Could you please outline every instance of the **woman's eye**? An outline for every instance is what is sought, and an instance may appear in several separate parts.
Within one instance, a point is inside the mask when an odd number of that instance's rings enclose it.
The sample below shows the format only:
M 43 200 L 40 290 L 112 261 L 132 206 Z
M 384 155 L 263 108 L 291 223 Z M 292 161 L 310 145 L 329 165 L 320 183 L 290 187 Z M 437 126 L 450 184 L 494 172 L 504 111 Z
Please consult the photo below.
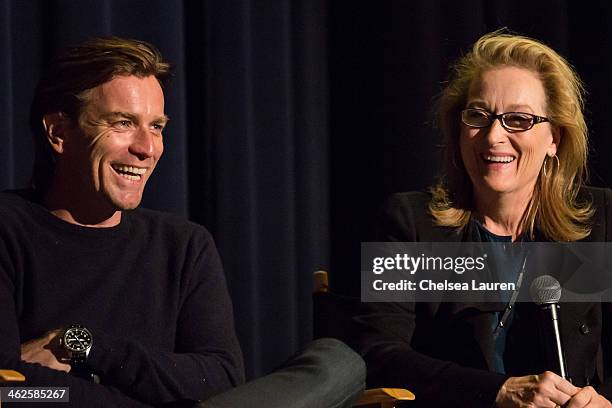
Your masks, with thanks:
M 511 114 L 513 115 L 507 115 L 506 120 L 505 120 L 508 125 L 509 126 L 521 128 L 525 128 L 530 126 L 531 125 L 532 117 L 531 117 L 527 115 L 515 114 Z
M 489 117 L 488 116 L 485 112 L 481 111 L 472 111 L 469 113 L 469 117 L 472 119 L 479 120 L 485 120 Z
M 487 125 L 490 121 L 490 116 L 486 111 L 482 110 L 475 109 L 471 109 L 466 111 L 465 117 L 470 123 L 478 125 Z

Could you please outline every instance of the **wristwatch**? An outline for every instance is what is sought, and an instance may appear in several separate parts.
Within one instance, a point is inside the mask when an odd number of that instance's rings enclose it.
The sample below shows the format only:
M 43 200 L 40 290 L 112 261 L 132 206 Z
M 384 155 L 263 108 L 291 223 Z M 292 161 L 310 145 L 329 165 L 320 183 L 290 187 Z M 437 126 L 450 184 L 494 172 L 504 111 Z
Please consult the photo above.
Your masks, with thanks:
M 84 371 L 88 355 L 93 343 L 93 337 L 90 331 L 86 328 L 77 324 L 73 324 L 66 328 L 63 332 L 60 339 L 60 343 L 67 352 L 72 371 L 76 373 L 80 373 Z

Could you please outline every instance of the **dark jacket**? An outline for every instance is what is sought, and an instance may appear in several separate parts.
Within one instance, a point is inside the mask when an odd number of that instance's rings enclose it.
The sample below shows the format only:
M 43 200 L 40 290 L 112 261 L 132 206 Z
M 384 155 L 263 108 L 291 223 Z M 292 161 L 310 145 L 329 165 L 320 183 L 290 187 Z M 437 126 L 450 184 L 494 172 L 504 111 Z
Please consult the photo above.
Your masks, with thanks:
M 367 362 L 369 386 L 405 387 L 415 392 L 419 406 L 436 407 L 491 407 L 502 384 L 510 376 L 537 374 L 540 367 L 542 351 L 534 333 L 537 332 L 537 320 L 533 320 L 534 327 L 519 338 L 522 344 L 511 374 L 500 374 L 493 371 L 494 342 L 491 334 L 493 321 L 499 311 L 497 304 L 435 303 L 370 303 L 365 314 L 357 318 L 361 333 L 357 346 Z M 570 376 L 577 387 L 591 383 L 608 399 L 612 399 L 612 380 L 609 376 L 612 368 L 612 303 L 564 303 L 561 307 L 561 332 Z M 460 233 L 452 228 L 435 226 L 427 208 L 431 196 L 423 193 L 400 193 L 391 197 L 385 207 L 380 222 L 381 240 L 419 242 L 466 242 L 474 240 L 475 235 L 472 224 Z M 583 191 L 592 201 L 596 210 L 593 219 L 592 232 L 586 241 L 599 242 L 609 241 L 612 237 L 612 226 L 609 220 L 612 209 L 612 189 L 587 188 Z M 535 308 L 534 304 L 521 304 L 523 316 L 533 316 L 529 308 Z

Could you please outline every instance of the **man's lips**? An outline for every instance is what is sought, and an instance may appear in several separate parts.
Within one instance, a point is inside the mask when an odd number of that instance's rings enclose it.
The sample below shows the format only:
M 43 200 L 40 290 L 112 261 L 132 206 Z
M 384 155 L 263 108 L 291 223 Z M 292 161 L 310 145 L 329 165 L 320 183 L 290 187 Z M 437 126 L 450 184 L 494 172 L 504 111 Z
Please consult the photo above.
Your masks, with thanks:
M 111 164 L 112 169 L 120 176 L 129 180 L 136 181 L 141 180 L 148 170 L 147 168 L 122 164 Z

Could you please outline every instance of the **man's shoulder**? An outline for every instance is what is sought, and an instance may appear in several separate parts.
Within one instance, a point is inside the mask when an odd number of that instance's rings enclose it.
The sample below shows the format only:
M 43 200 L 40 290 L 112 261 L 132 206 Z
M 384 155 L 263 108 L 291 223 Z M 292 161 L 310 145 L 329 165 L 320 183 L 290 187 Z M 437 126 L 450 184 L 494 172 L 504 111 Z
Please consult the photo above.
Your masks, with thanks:
M 34 191 L 29 189 L 8 189 L 6 190 L 0 191 L 0 203 L 24 203 L 28 201 L 32 200 L 35 195 Z
M 128 228 L 125 230 L 130 237 L 138 237 L 134 243 L 140 245 L 144 251 L 153 251 L 158 256 L 174 258 L 184 256 L 188 259 L 205 259 L 210 268 L 220 268 L 216 244 L 211 234 L 204 226 L 188 220 L 180 215 L 142 208 L 137 208 L 128 212 L 126 219 Z M 203 254 L 205 258 L 200 258 Z
M 129 211 L 130 223 L 139 229 L 144 229 L 156 231 L 166 234 L 170 234 L 178 236 L 200 236 L 206 239 L 212 239 L 210 232 L 202 225 L 189 220 L 182 216 L 176 214 L 139 207 L 139 208 Z
M 30 190 L 5 190 L 0 192 L 0 214 L 5 216 L 10 214 L 21 213 L 28 213 L 32 211 L 34 207 L 33 196 L 34 198 L 34 193 Z

